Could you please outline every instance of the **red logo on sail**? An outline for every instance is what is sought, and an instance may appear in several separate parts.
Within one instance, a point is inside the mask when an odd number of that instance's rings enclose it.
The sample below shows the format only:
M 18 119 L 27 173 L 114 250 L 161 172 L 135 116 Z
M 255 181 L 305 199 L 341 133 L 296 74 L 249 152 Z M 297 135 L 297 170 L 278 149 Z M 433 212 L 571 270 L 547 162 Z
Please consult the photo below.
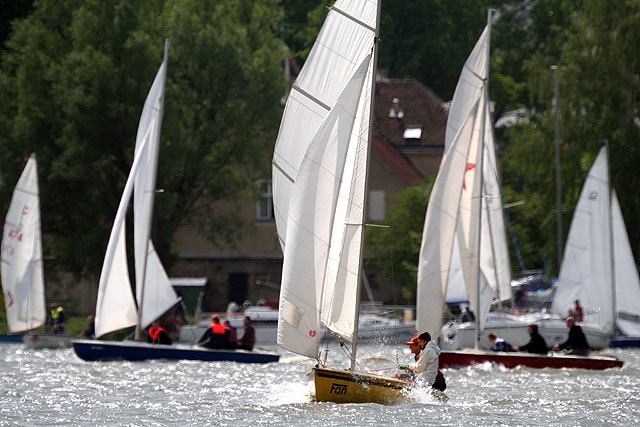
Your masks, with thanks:
M 8 297 L 9 295 L 10 302 L 8 306 L 9 307 L 11 307 L 13 305 L 14 301 L 12 295 L 10 291 L 7 291 Z
M 474 169 L 475 169 L 476 165 L 477 164 L 471 163 L 467 163 L 466 169 L 465 173 Z M 465 180 L 463 182 L 463 189 L 466 190 L 466 177 Z
M 310 330 L 309 333 L 310 337 L 315 337 L 316 335 L 316 331 L 314 330 Z

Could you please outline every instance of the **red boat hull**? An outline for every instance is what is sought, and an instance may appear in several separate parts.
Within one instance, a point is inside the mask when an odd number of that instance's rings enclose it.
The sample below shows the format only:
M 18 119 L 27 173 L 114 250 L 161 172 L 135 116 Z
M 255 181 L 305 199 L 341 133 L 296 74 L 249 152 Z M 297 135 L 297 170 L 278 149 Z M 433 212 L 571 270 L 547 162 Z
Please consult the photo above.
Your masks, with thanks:
M 601 354 L 588 356 L 574 356 L 556 353 L 556 354 L 543 355 L 513 352 L 512 353 L 498 352 L 492 352 L 480 350 L 465 350 L 461 351 L 442 351 L 439 357 L 440 368 L 457 368 L 464 367 L 476 364 L 482 364 L 487 362 L 504 366 L 507 368 L 514 368 L 519 366 L 523 366 L 533 368 L 568 368 L 598 370 L 602 370 L 610 368 L 618 368 L 623 366 L 623 361 L 615 357 Z

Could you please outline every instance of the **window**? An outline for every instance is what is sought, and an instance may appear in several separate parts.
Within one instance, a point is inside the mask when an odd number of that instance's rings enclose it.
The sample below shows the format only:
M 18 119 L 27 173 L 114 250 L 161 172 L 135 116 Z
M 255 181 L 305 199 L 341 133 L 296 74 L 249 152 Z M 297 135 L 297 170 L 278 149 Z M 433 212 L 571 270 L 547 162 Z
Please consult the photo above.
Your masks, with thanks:
M 385 221 L 385 191 L 370 191 L 369 195 L 368 216 L 370 221 Z
M 272 185 L 271 180 L 257 180 L 257 193 L 256 216 L 258 220 L 273 220 L 274 218 L 273 210 L 272 191 Z

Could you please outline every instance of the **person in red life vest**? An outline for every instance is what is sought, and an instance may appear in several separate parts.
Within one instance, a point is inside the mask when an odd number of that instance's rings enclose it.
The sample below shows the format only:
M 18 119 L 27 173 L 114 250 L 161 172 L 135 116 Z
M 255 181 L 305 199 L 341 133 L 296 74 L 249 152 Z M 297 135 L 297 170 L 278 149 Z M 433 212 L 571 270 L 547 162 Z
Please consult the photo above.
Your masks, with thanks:
M 576 322 L 583 322 L 584 314 L 583 308 L 580 304 L 580 302 L 577 298 L 575 301 L 575 307 L 574 309 L 569 311 L 569 316 L 574 318 Z
M 219 318 L 216 316 L 212 316 L 211 319 L 212 321 L 211 326 L 196 342 L 198 345 L 209 348 L 216 349 L 223 349 L 225 341 L 226 329 L 223 325 L 219 323 Z
M 244 325 L 243 333 L 241 337 L 238 341 L 238 348 L 247 350 L 251 351 L 255 343 L 255 330 L 252 324 L 251 325 L 251 320 L 249 316 L 247 316 L 243 319 Z
M 224 349 L 236 349 L 238 345 L 238 341 L 236 329 L 231 326 L 229 321 L 225 320 L 223 324 L 226 330 L 225 336 L 225 340 Z
M 164 344 L 168 345 L 172 344 L 172 342 L 168 335 L 166 330 L 162 327 L 161 327 L 157 321 L 156 321 L 151 324 L 148 330 L 148 342 L 155 344 Z

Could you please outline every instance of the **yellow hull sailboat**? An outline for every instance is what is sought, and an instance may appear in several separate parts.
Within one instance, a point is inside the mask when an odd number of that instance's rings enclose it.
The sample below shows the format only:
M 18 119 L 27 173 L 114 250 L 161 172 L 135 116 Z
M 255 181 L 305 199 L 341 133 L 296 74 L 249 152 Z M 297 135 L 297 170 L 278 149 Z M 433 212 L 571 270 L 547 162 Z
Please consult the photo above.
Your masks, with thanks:
M 383 376 L 364 372 L 339 369 L 330 369 L 317 367 L 312 370 L 311 374 L 313 381 L 312 393 L 314 393 L 315 400 L 323 402 L 348 403 L 367 403 L 390 404 L 406 401 L 408 397 L 408 391 L 415 386 L 415 383 L 397 378 Z
M 275 219 L 284 257 L 279 309 L 278 344 L 287 350 L 318 360 L 317 366 L 311 371 L 312 393 L 316 400 L 340 403 L 371 403 L 389 404 L 401 401 L 415 384 L 405 380 L 366 373 L 355 368 L 359 307 L 368 155 L 370 147 L 372 114 L 380 7 L 379 0 L 337 0 L 331 8 L 306 62 L 290 92 L 282 120 L 273 158 L 273 194 Z M 351 369 L 329 369 L 319 361 L 320 333 L 324 324 L 332 332 L 351 340 Z

